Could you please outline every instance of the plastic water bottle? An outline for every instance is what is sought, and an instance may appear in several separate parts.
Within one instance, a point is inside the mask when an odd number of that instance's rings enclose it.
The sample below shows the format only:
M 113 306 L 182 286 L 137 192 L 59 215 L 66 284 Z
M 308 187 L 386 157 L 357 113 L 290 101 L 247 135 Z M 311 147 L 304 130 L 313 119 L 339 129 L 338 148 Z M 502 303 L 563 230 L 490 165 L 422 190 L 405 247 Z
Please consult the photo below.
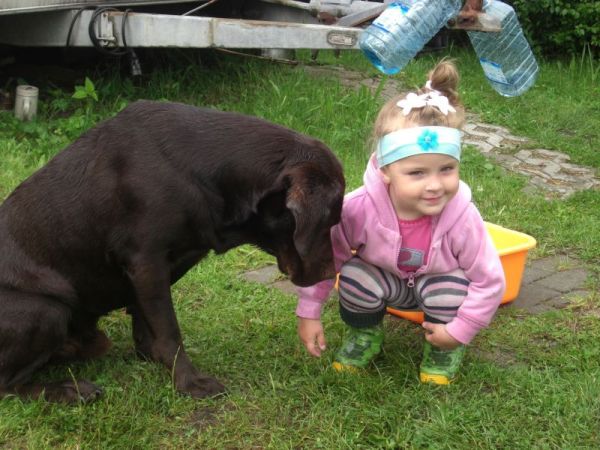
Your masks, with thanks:
M 512 97 L 520 95 L 530 88 L 535 82 L 539 70 L 536 60 L 520 26 L 516 13 L 512 7 L 498 0 L 484 0 L 483 9 L 485 13 L 500 21 L 502 29 L 500 32 L 487 32 L 469 31 L 468 36 L 475 50 L 487 79 L 491 86 L 500 94 L 507 97 Z
M 458 15 L 462 5 L 462 0 L 399 0 L 390 4 L 382 14 L 367 28 L 362 32 L 359 38 L 359 45 L 363 52 L 376 68 L 386 74 L 391 75 L 398 73 L 435 35 L 450 19 Z

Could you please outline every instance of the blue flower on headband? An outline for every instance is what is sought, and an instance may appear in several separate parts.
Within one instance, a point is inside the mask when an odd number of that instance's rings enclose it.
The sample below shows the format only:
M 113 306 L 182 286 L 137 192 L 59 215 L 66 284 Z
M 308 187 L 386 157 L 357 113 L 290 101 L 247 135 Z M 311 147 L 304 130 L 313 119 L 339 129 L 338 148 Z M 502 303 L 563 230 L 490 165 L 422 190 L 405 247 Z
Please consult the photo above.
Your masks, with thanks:
M 438 143 L 438 133 L 434 131 L 429 130 L 425 129 L 422 133 L 417 140 L 418 145 L 425 151 L 430 151 L 437 148 L 439 144 Z

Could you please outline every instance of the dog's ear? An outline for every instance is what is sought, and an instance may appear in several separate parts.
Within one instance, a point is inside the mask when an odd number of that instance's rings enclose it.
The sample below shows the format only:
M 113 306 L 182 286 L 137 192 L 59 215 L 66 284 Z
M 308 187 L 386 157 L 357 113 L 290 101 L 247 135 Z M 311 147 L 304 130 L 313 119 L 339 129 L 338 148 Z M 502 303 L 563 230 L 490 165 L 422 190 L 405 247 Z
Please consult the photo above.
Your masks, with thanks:
M 343 192 L 343 186 L 338 186 L 338 180 L 329 178 L 318 165 L 313 163 L 309 163 L 296 166 L 287 173 L 288 188 L 286 198 L 286 206 L 293 214 L 296 225 L 293 237 L 295 248 L 302 259 L 307 259 L 312 251 L 315 251 L 315 244 L 323 240 L 322 233 L 328 233 L 331 226 L 339 221 Z

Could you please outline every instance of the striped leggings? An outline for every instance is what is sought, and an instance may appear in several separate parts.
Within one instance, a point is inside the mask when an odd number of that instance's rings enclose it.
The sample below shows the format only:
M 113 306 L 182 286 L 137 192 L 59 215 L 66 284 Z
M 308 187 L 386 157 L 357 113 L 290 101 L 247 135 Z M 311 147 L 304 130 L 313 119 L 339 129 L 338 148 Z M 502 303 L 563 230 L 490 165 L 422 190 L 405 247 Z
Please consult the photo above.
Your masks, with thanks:
M 340 314 L 343 320 L 350 326 L 357 328 L 372 326 L 381 322 L 386 312 L 386 307 L 402 310 L 423 310 L 426 320 L 435 323 L 449 323 L 456 315 L 458 309 L 466 297 L 469 282 L 460 268 L 447 273 L 422 275 L 415 280 L 415 284 L 412 288 L 407 285 L 407 280 L 403 280 L 391 273 L 368 263 L 357 257 L 354 257 L 342 266 L 339 281 Z

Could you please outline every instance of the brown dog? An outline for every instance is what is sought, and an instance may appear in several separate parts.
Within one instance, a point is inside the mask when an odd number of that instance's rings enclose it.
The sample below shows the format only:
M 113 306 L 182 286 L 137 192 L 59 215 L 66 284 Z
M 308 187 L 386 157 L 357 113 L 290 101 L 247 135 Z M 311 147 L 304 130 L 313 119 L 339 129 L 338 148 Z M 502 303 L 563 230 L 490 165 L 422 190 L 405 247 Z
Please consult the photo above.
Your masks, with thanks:
M 276 256 L 280 270 L 288 275 L 296 285 L 307 286 L 334 274 L 329 228 L 339 221 L 345 184 L 340 163 L 325 145 L 314 139 L 257 118 L 179 104 L 139 101 L 88 131 L 15 189 L 0 207 L 0 392 L 67 402 L 94 399 L 101 390 L 90 382 L 69 380 L 57 383 L 30 382 L 32 374 L 46 363 L 96 357 L 106 352 L 111 342 L 96 326 L 99 317 L 124 306 L 132 317 L 135 346 L 140 355 L 161 363 L 173 372 L 176 389 L 196 397 L 212 396 L 225 390 L 218 381 L 197 371 L 184 350 L 169 287 L 211 250 L 220 253 L 244 243 L 253 244 Z

